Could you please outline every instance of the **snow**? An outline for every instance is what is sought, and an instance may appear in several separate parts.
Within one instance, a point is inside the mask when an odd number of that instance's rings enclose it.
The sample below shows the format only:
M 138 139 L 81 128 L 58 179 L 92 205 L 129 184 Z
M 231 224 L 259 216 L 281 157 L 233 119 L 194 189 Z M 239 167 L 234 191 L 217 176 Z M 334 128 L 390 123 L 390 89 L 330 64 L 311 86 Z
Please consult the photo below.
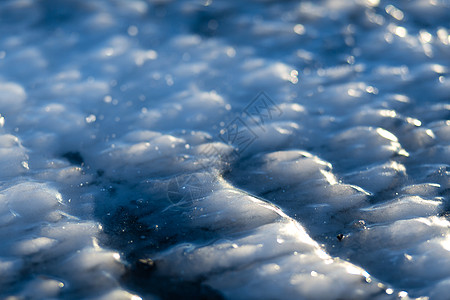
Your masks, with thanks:
M 7 0 L 0 2 L 0 230 L 0 298 L 10 299 L 200 299 L 307 299 L 448 299 L 450 271 L 449 166 L 450 156 L 449 1 L 391 1 L 387 0 L 315 1 L 201 1 L 141 0 L 55 1 Z

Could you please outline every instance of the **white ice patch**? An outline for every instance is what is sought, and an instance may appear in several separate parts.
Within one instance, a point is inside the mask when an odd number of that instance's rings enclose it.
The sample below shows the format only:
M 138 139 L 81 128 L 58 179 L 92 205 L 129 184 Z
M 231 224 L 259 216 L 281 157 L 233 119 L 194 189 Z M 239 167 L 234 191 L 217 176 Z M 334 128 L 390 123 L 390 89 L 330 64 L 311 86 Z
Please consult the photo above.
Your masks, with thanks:
M 8 115 L 19 112 L 25 103 L 27 96 L 26 92 L 22 86 L 16 83 L 10 82 L 0 82 L 0 110 L 3 114 Z

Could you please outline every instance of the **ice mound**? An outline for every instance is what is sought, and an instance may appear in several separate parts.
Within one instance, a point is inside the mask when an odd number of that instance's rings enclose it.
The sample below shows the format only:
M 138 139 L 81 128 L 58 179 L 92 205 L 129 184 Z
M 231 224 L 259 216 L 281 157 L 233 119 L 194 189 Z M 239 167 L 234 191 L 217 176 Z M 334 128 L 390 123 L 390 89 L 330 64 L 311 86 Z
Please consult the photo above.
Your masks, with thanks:
M 11 293 L 23 298 L 34 299 L 61 297 L 85 297 L 94 294 L 99 295 L 105 291 L 109 291 L 111 285 L 118 285 L 117 281 L 125 268 L 118 253 L 102 249 L 95 240 L 101 233 L 101 225 L 91 221 L 79 219 L 64 212 L 67 202 L 58 191 L 46 184 L 29 181 L 16 184 L 0 191 L 0 195 L 2 228 L 0 232 L 2 240 L 0 267 L 2 271 L 2 282 L 0 286 L 3 293 Z M 52 265 L 47 265 L 42 261 L 52 261 Z
M 0 178 L 9 178 L 20 175 L 26 172 L 28 168 L 28 157 L 26 149 L 22 145 L 20 140 L 15 136 L 11 134 L 1 134 L 0 137 L 0 161 L 3 167 L 0 171 Z
M 348 160 L 356 158 L 353 163 L 370 165 L 380 161 L 385 161 L 397 155 L 408 156 L 410 155 L 400 145 L 396 136 L 390 132 L 382 128 L 362 127 L 354 127 L 335 136 L 331 142 L 331 148 L 338 153 L 333 155 L 342 160 Z M 343 163 L 353 166 L 350 162 L 346 161 Z
M 20 110 L 24 104 L 27 97 L 27 95 L 23 87 L 16 83 L 10 82 L 0 82 L 0 91 L 1 95 L 0 102 L 0 108 L 5 116 L 16 112 Z
M 290 150 L 270 153 L 251 160 L 248 160 L 252 162 L 239 168 L 240 172 L 245 171 L 239 177 L 247 181 L 239 182 L 254 192 L 270 199 L 279 205 L 286 208 L 293 207 L 297 210 L 301 210 L 301 207 L 307 205 L 321 205 L 333 210 L 340 210 L 358 206 L 365 202 L 370 193 L 356 186 L 349 185 L 338 181 L 337 177 L 333 173 L 331 164 L 310 153 L 303 151 Z M 257 184 L 263 180 L 268 183 L 263 186 Z M 282 195 L 279 200 L 273 200 L 278 195 Z
M 365 297 L 386 295 L 379 285 L 375 284 L 365 271 L 347 262 L 328 256 L 315 241 L 310 238 L 302 226 L 284 214 L 276 207 L 233 188 L 229 183 L 221 181 L 214 183 L 210 195 L 192 199 L 192 203 L 183 207 L 181 211 L 185 214 L 189 214 L 189 222 L 185 223 L 185 227 L 200 231 L 208 226 L 208 231 L 216 231 L 222 238 L 213 243 L 183 243 L 152 257 L 156 265 L 155 276 L 169 276 L 191 281 L 207 276 L 206 284 L 222 292 L 228 297 L 244 298 L 275 297 L 282 291 L 288 299 L 329 297 L 333 294 L 336 300 L 344 295 L 352 297 Z M 328 281 L 333 281 L 338 278 L 343 286 L 352 286 L 353 294 L 349 294 L 346 288 L 334 292 L 323 290 L 318 295 L 315 287 Z M 278 280 L 282 283 L 276 286 L 269 286 Z M 330 277 L 323 274 L 334 274 Z
M 449 1 L 394 1 L 362 0 L 340 1 L 179 1 L 157 0 L 39 1 L 7 0 L 0 3 L 0 298 L 12 299 L 447 299 L 450 286 L 450 183 L 449 26 Z
M 2 199 L 5 206 L 5 212 L 15 219 L 18 218 L 24 222 L 33 221 L 34 218 L 39 219 L 45 219 L 47 213 L 51 213 L 62 199 L 61 195 L 57 192 L 41 184 L 26 183 L 22 183 L 13 186 L 7 189 L 2 192 Z

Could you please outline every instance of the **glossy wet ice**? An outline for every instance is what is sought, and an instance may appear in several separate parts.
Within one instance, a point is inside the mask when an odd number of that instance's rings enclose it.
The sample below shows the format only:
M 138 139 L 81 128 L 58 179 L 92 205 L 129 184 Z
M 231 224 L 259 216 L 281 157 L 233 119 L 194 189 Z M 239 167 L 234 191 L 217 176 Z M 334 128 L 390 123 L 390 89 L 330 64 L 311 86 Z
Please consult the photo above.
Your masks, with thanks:
M 0 2 L 0 296 L 24 299 L 60 298 L 119 299 L 199 298 L 218 299 L 403 299 L 422 297 L 446 299 L 450 288 L 449 171 L 450 156 L 449 1 L 246 1 L 13 1 Z

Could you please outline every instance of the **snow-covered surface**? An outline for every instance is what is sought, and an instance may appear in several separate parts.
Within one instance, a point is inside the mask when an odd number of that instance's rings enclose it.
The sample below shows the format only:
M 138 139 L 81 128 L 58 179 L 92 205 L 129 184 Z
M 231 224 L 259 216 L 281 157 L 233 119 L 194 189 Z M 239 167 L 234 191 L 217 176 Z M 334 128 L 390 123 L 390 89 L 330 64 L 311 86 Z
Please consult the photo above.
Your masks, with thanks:
M 101 1 L 3 0 L 0 7 L 0 297 L 17 299 L 200 299 L 407 299 L 411 298 L 450 299 L 450 204 L 449 200 L 450 128 L 450 2 L 445 0 L 386 1 L 382 0 L 316 1 L 119 0 Z

